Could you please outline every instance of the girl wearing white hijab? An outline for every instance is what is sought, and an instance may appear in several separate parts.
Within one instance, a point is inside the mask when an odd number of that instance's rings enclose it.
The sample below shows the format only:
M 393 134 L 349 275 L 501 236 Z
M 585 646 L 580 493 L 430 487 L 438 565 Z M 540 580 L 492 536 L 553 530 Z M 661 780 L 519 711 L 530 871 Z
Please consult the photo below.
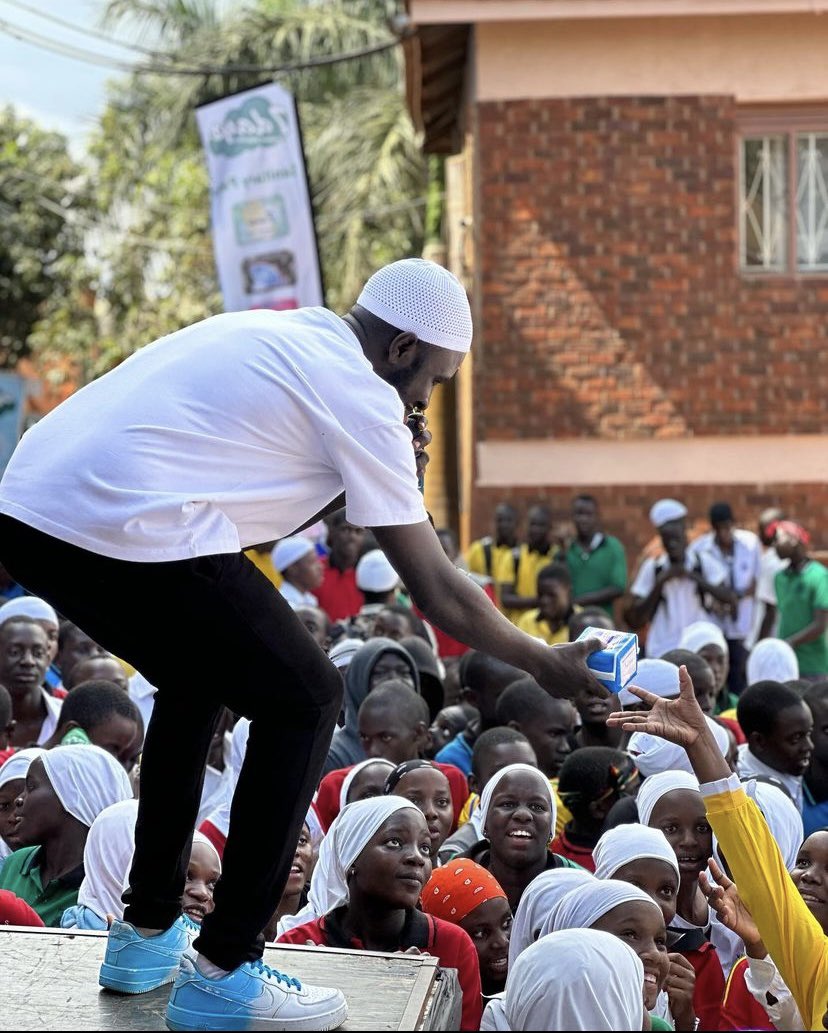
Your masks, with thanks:
M 16 751 L 0 768 L 0 865 L 18 846 L 14 834 L 17 824 L 18 811 L 15 802 L 25 788 L 25 777 L 31 762 L 44 752 L 39 746 Z
M 26 775 L 25 790 L 18 805 L 18 823 L 14 834 L 21 847 L 8 858 L 0 871 L 0 888 L 12 889 L 38 913 L 46 925 L 58 925 L 65 909 L 76 903 L 79 887 L 82 881 L 84 849 L 89 830 L 98 814 L 112 804 L 132 798 L 132 788 L 125 770 L 109 753 L 94 745 L 71 745 L 47 751 L 31 762 Z M 36 867 L 38 872 L 36 880 L 32 874 Z
M 593 854 L 596 865 L 596 877 L 631 883 L 646 892 L 661 909 L 667 928 L 675 919 L 680 873 L 675 852 L 661 831 L 637 823 L 621 825 L 605 833 L 599 841 Z M 695 986 L 695 974 L 692 964 L 678 952 L 670 952 L 668 956 L 670 965 L 664 989 L 659 993 L 653 1014 L 665 1020 L 678 1030 L 694 1030 L 696 1017 L 693 1002 Z
M 594 878 L 589 872 L 583 869 L 561 868 L 543 872 L 530 882 L 523 894 L 514 916 L 509 943 L 509 971 L 520 954 L 538 939 L 547 916 L 560 899 L 574 889 L 592 882 Z
M 134 848 L 134 833 L 138 807 L 138 800 L 125 800 L 106 808 L 96 818 L 90 828 L 84 851 L 84 877 L 79 889 L 77 904 L 64 912 L 60 923 L 62 928 L 108 929 L 108 916 L 122 920 L 124 908 L 121 897 L 128 879 Z
M 721 629 L 711 621 L 697 621 L 684 628 L 678 647 L 699 655 L 707 662 L 714 675 L 716 690 L 716 697 L 720 704 L 720 709 L 726 709 L 732 702 L 727 690 L 727 683 L 730 663 L 728 643 Z M 735 705 L 735 696 L 732 703 Z
M 508 765 L 497 772 L 486 785 L 482 793 L 479 811 L 480 823 L 485 839 L 458 856 L 470 858 L 492 873 L 506 893 L 514 914 L 526 888 L 542 871 L 558 868 L 580 868 L 573 861 L 549 852 L 548 845 L 554 835 L 556 816 L 556 801 L 549 782 L 537 768 L 526 763 Z
M 594 930 L 577 929 L 558 932 L 543 937 L 522 952 L 510 974 L 505 995 L 488 1003 L 480 1030 L 594 1030 L 596 1031 L 650 1029 L 642 1002 L 644 971 L 641 961 L 627 944 L 612 935 Z
M 799 679 L 799 666 L 795 651 L 787 642 L 774 638 L 760 640 L 753 648 L 748 658 L 746 672 L 748 686 L 760 681 L 769 680 L 783 682 Z
M 712 949 L 714 938 L 733 937 L 719 922 L 711 924 L 713 916 L 698 883 L 698 875 L 706 869 L 712 850 L 712 836 L 698 782 L 694 775 L 684 771 L 667 771 L 645 779 L 636 801 L 641 823 L 661 830 L 676 853 L 680 874 L 676 916 L 671 924 L 671 930 L 677 937 L 671 945 L 674 951 L 683 955 L 694 967 L 696 974 L 694 1007 L 702 1029 L 718 1028 L 721 1001 L 725 990 L 725 977 L 721 961 L 716 950 Z
M 660 906 L 644 890 L 623 881 L 594 880 L 589 886 L 576 889 L 563 897 L 548 915 L 540 935 L 575 928 L 592 928 L 610 933 L 629 943 L 644 966 L 643 1004 L 649 1013 L 655 1009 L 669 972 L 670 963 L 667 951 L 667 932 Z M 694 1029 L 695 1015 L 691 1013 L 689 1029 Z
M 312 877 L 308 907 L 290 920 L 293 927 L 279 936 L 278 942 L 385 951 L 404 951 L 412 947 L 438 957 L 442 966 L 457 969 L 463 997 L 461 1030 L 478 1030 L 482 1012 L 480 971 L 477 952 L 470 936 L 459 926 L 416 909 L 423 889 L 432 872 L 431 843 L 426 819 L 416 805 L 401 797 L 390 795 L 348 804 L 333 822 L 320 849 L 319 861 Z

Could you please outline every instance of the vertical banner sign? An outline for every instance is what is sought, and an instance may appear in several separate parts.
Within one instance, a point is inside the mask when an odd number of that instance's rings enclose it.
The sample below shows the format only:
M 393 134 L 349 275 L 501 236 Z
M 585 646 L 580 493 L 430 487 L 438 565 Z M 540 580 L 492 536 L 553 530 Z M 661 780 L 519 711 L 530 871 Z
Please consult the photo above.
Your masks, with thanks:
M 196 112 L 210 179 L 213 240 L 218 274 L 226 311 L 266 308 L 278 310 L 324 304 L 317 246 L 296 106 L 292 93 L 272 82 L 202 106 Z
M 0 372 L 0 474 L 2 474 L 23 432 L 24 403 L 27 393 L 27 385 L 21 376 L 10 372 Z

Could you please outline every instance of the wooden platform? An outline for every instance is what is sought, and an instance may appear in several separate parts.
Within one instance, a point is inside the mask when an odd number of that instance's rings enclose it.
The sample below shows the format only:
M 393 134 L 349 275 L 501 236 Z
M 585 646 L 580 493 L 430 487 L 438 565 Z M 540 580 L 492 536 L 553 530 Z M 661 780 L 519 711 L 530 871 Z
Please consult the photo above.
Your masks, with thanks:
M 0 1000 L 0 1030 L 163 1030 L 169 987 L 132 998 L 102 991 L 96 980 L 104 951 L 105 933 L 0 926 Z M 385 954 L 287 946 L 266 948 L 264 961 L 307 982 L 342 988 L 349 1003 L 349 1017 L 342 1030 L 458 1030 L 461 1000 L 456 971 L 439 969 L 435 958 L 424 955 Z

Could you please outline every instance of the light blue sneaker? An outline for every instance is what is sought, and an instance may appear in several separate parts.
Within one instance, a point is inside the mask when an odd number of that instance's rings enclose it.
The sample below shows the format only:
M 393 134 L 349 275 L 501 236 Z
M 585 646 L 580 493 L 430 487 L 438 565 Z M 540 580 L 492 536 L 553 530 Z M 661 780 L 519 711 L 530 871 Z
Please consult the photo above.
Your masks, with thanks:
M 221 978 L 212 979 L 202 974 L 191 955 L 183 955 L 166 1013 L 166 1026 L 172 1030 L 281 1030 L 310 1031 L 335 1029 L 345 1021 L 348 1011 L 344 995 L 337 989 L 305 985 L 259 961 L 245 963 Z
M 104 960 L 100 970 L 99 983 L 105 988 L 125 994 L 140 994 L 174 981 L 177 974 L 180 960 L 200 931 L 200 927 L 183 913 L 168 930 L 151 937 L 141 936 L 130 923 L 115 920 L 110 928 Z

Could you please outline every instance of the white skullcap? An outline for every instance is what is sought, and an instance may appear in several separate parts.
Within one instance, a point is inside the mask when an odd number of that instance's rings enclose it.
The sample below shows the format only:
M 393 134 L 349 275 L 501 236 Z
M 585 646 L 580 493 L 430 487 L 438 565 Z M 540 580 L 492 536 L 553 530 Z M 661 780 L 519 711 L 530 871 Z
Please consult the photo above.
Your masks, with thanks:
M 668 522 L 686 517 L 688 512 L 685 506 L 679 501 L 672 499 L 661 499 L 654 504 L 651 509 L 649 515 L 650 520 L 656 528 L 659 528 Z
M 271 553 L 272 561 L 275 569 L 281 573 L 294 563 L 315 550 L 314 544 L 310 539 L 300 536 L 294 536 L 283 539 L 276 544 Z
M 644 689 L 661 698 L 671 698 L 679 696 L 679 671 L 677 667 L 666 660 L 646 658 L 638 661 L 637 671 L 631 682 L 632 686 Z M 643 703 L 640 699 L 626 688 L 621 690 L 618 695 L 619 703 L 622 707 Z
M 765 680 L 784 682 L 799 679 L 798 659 L 794 650 L 788 643 L 780 639 L 768 638 L 758 642 L 750 652 L 747 662 L 746 672 L 748 685 Z
M 381 549 L 374 549 L 363 555 L 357 563 L 355 572 L 357 588 L 362 591 L 375 592 L 388 592 L 395 588 L 399 581 L 399 576 Z
M 132 786 L 124 769 L 110 753 L 92 744 L 62 746 L 44 752 L 40 758 L 48 778 L 65 811 L 89 828 L 99 813 L 112 804 L 133 798 Z
M 459 280 L 445 268 L 433 262 L 415 258 L 409 258 L 392 263 L 379 270 L 370 277 L 357 300 L 357 304 L 399 330 L 415 333 L 420 340 L 452 351 L 466 353 L 470 350 L 473 332 L 471 310 L 465 290 Z
M 707 645 L 717 645 L 725 655 L 728 655 L 728 649 L 727 642 L 721 629 L 710 621 L 696 621 L 685 628 L 679 642 L 679 648 L 684 649 L 697 653 Z
M 695 776 L 686 771 L 672 770 L 650 776 L 644 781 L 636 799 L 639 820 L 642 825 L 648 825 L 655 807 L 661 798 L 671 792 L 679 790 L 688 790 L 699 793 L 699 783 Z
M 43 620 L 48 621 L 58 627 L 59 622 L 56 612 L 53 607 L 41 598 L 33 596 L 22 596 L 7 602 L 0 607 L 0 625 L 14 617 L 27 617 L 34 620 Z
M 24 779 L 31 763 L 45 752 L 42 748 L 35 747 L 18 750 L 0 767 L 0 787 L 16 779 Z
M 649 733 L 636 732 L 631 736 L 627 749 L 644 778 L 669 771 L 677 771 L 692 772 L 692 766 L 685 749 L 681 746 Z M 705 715 L 705 719 L 714 737 L 723 757 L 727 756 L 731 744 L 728 732 L 718 723 Z
M 619 869 L 631 862 L 642 858 L 662 860 L 669 865 L 675 872 L 677 880 L 680 880 L 680 872 L 675 852 L 661 830 L 637 823 L 621 825 L 607 831 L 600 838 L 593 851 L 593 857 L 595 864 L 595 877 L 599 879 L 611 879 Z
M 343 638 L 330 649 L 329 658 L 334 665 L 339 669 L 345 668 L 349 666 L 356 652 L 365 644 L 362 639 L 354 638 Z

